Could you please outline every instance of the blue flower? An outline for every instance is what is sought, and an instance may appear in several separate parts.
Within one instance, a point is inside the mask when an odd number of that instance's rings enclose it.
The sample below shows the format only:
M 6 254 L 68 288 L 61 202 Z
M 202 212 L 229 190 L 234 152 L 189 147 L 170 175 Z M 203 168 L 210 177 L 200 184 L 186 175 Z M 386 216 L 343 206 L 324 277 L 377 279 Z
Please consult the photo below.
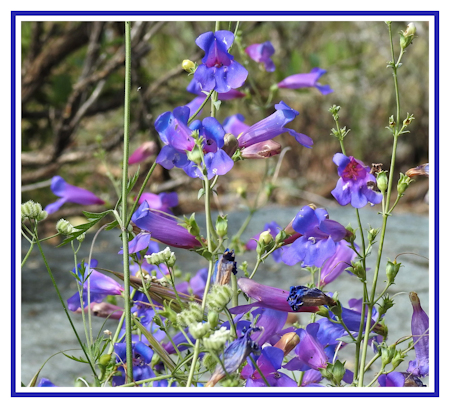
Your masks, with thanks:
M 376 179 L 370 172 L 370 167 L 364 165 L 364 163 L 351 156 L 348 157 L 341 153 L 336 153 L 333 158 L 333 162 L 338 166 L 338 173 L 340 177 L 335 188 L 331 193 L 336 199 L 340 205 L 344 206 L 350 203 L 355 208 L 362 208 L 369 202 L 373 204 L 379 204 L 382 200 L 382 194 L 374 191 L 371 187 L 376 185 Z
M 315 210 L 308 206 L 304 206 L 298 213 L 292 223 L 292 228 L 303 236 L 295 240 L 291 246 L 283 251 L 282 261 L 288 265 L 294 265 L 302 261 L 302 266 L 312 266 L 321 267 L 324 262 L 336 252 L 337 243 L 345 237 L 347 233 L 345 227 L 335 221 L 328 219 L 328 213 L 323 209 L 317 209 Z
M 203 91 L 207 91 L 214 90 L 220 93 L 228 92 L 231 89 L 239 88 L 246 80 L 248 73 L 246 69 L 240 64 L 234 61 L 234 57 L 227 52 L 234 40 L 234 35 L 230 31 L 222 30 L 223 31 L 208 32 L 201 35 L 196 39 L 196 43 L 201 49 L 205 51 L 205 56 L 202 60 L 203 63 L 196 70 L 194 74 L 194 78 L 200 85 Z
M 275 49 L 269 40 L 261 44 L 253 44 L 247 47 L 245 51 L 250 57 L 252 59 L 257 62 L 264 64 L 265 71 L 271 72 L 275 71 L 275 65 L 270 57 L 275 53 Z

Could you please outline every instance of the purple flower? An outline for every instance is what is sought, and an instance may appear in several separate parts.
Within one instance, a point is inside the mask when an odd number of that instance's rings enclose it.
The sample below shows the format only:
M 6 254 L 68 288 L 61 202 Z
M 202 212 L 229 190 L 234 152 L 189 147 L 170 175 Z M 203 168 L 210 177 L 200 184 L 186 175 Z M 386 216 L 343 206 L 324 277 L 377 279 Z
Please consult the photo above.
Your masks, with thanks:
M 146 141 L 129 156 L 128 164 L 135 164 L 143 161 L 147 158 L 155 154 L 157 150 L 157 146 L 155 142 L 153 141 Z
M 295 137 L 296 141 L 305 147 L 310 148 L 312 147 L 313 143 L 312 139 L 305 135 L 284 127 L 288 123 L 295 119 L 295 117 L 299 115 L 299 112 L 291 108 L 282 101 L 280 103 L 275 105 L 276 112 L 246 129 L 238 139 L 240 149 L 241 148 L 245 148 L 258 143 L 272 139 L 281 134 L 287 132 Z M 236 119 L 240 119 L 238 116 Z
M 133 380 L 138 381 L 155 377 L 154 373 L 150 367 L 150 363 L 153 356 L 153 352 L 150 347 L 139 341 L 132 344 L 133 358 L 132 364 L 133 374 Z M 116 370 L 123 374 L 120 376 L 114 376 L 112 379 L 112 385 L 115 386 L 123 385 L 125 382 L 125 375 L 124 365 L 129 368 L 131 364 L 126 364 L 126 343 L 115 343 L 114 349 L 117 356 L 116 361 L 122 365 Z
M 241 114 L 236 114 L 226 118 L 223 123 L 223 129 L 224 129 L 226 133 L 231 133 L 237 137 L 242 133 L 246 131 L 250 128 L 250 126 L 244 123 L 245 117 Z
M 181 248 L 190 249 L 201 246 L 200 242 L 184 228 L 178 224 L 174 219 L 165 217 L 151 210 L 146 200 L 139 207 L 137 211 L 133 214 L 132 219 L 133 223 L 142 230 L 141 234 L 151 234 L 152 238 L 168 245 Z
M 416 355 L 416 359 L 409 362 L 408 372 L 416 376 L 426 376 L 429 372 L 429 319 L 427 315 L 421 307 L 420 300 L 416 292 L 410 292 L 410 298 L 413 308 L 413 312 L 411 322 L 411 331 L 414 344 L 414 348 Z
M 203 170 L 201 166 L 189 160 L 186 152 L 192 151 L 195 146 L 195 141 L 192 135 L 192 131 L 197 131 L 204 140 L 203 146 L 204 160 L 206 166 L 208 179 L 210 179 L 216 175 L 221 175 L 225 174 L 232 168 L 234 163 L 232 159 L 221 149 L 224 145 L 224 141 L 225 131 L 217 120 L 212 117 L 206 117 L 201 123 L 199 120 L 195 121 L 188 128 L 187 124 L 189 117 L 190 109 L 186 106 L 175 108 L 173 112 L 166 112 L 159 116 L 155 123 L 155 127 L 165 145 L 155 161 L 170 171 L 174 166 L 182 169 L 191 177 L 196 178 L 196 177 L 203 178 Z
M 429 177 L 429 163 L 425 163 L 427 164 L 423 164 L 416 167 L 408 170 L 405 174 L 406 176 L 411 177 L 419 175 Z
M 245 51 L 250 57 L 252 59 L 257 62 L 263 63 L 266 71 L 271 72 L 275 71 L 275 65 L 270 57 L 274 54 L 275 51 L 273 46 L 269 40 L 261 44 L 253 44 L 247 47 Z
M 45 378 L 41 378 L 39 382 L 36 386 L 37 387 L 57 387 L 56 385 L 52 383 L 49 379 Z
M 287 77 L 278 84 L 278 88 L 284 88 L 297 89 L 311 87 L 315 87 L 324 95 L 328 94 L 333 92 L 329 85 L 322 85 L 317 82 L 321 76 L 327 72 L 326 70 L 315 67 L 309 73 L 305 73 L 297 74 Z
M 190 294 L 191 290 L 194 295 L 202 298 L 204 293 L 204 288 L 205 288 L 208 275 L 208 268 L 202 268 L 188 281 L 190 282 L 184 281 L 176 285 L 176 289 L 178 293 Z
M 252 327 L 247 329 L 243 335 L 229 344 L 220 358 L 223 362 L 223 369 L 221 364 L 218 364 L 211 378 L 206 385 L 207 388 L 213 386 L 228 373 L 230 374 L 237 370 L 250 354 L 259 355 L 261 350 L 257 343 L 251 339 L 250 335 L 255 331 L 260 331 L 261 329 L 256 327 Z
M 320 286 L 322 287 L 329 283 L 333 281 L 347 268 L 351 265 L 351 261 L 356 257 L 356 253 L 348 245 L 346 241 L 343 240 L 338 242 L 336 246 L 336 252 L 329 258 L 325 261 L 321 269 L 320 274 Z
M 315 210 L 308 206 L 304 206 L 297 214 L 292 223 L 292 228 L 302 236 L 295 240 L 290 247 L 284 250 L 282 257 L 282 261 L 288 265 L 294 265 L 301 262 L 303 266 L 312 266 L 321 267 L 325 261 L 335 254 L 338 242 L 346 236 L 347 232 L 344 226 L 335 221 L 328 219 L 328 214 L 326 210 L 320 209 Z
M 392 372 L 388 374 L 383 374 L 378 377 L 378 380 L 380 387 L 404 387 L 405 382 L 405 378 L 403 374 L 399 372 Z
M 88 283 L 89 281 L 90 293 L 90 303 L 101 303 L 107 295 L 120 295 L 124 289 L 120 284 L 113 279 L 102 274 L 92 269 L 88 269 L 88 265 L 84 263 L 84 273 L 81 272 L 81 264 L 78 264 L 76 273 L 74 268 L 72 272 L 77 274 L 79 280 L 83 285 L 83 307 L 87 307 L 87 299 Z M 76 312 L 81 306 L 79 293 L 77 292 L 72 297 L 67 300 L 69 310 Z M 92 268 L 96 267 L 98 262 L 92 258 L 90 267 Z
M 298 329 L 296 332 L 300 338 L 300 342 L 297 346 L 295 350 L 297 357 L 292 359 L 285 365 L 283 367 L 289 370 L 295 370 L 306 371 L 310 369 L 317 370 L 321 368 L 326 368 L 328 359 L 323 346 L 317 338 L 317 334 L 320 327 L 319 323 L 311 323 L 307 325 L 306 329 Z
M 299 308 L 303 306 L 319 306 L 324 305 L 333 306 L 337 303 L 333 299 L 326 295 L 320 290 L 316 288 L 311 288 L 304 286 L 291 286 L 287 301 L 290 306 L 295 313 Z
M 140 198 L 138 203 L 141 204 L 145 201 L 149 202 L 148 203 L 150 208 L 171 214 L 170 208 L 174 207 L 178 205 L 178 196 L 176 192 L 171 192 L 167 193 L 162 193 L 158 194 L 148 193 L 143 193 Z
M 223 93 L 227 92 L 231 89 L 239 88 L 246 80 L 248 73 L 245 68 L 234 60 L 234 57 L 227 52 L 234 40 L 234 35 L 229 31 L 222 30 L 220 31 L 203 33 L 196 39 L 196 43 L 201 49 L 205 51 L 205 56 L 202 60 L 203 63 L 196 70 L 194 74 L 194 78 L 200 85 L 203 91 L 207 91 L 214 90 L 219 93 Z
M 62 177 L 58 176 L 53 176 L 51 184 L 51 190 L 56 196 L 61 197 L 59 200 L 46 206 L 45 210 L 50 214 L 56 212 L 64 203 L 69 202 L 84 205 L 104 204 L 105 202 L 90 191 L 68 184 Z
M 230 309 L 230 312 L 236 314 L 241 313 L 245 313 L 255 307 L 261 307 L 286 312 L 291 312 L 293 311 L 287 300 L 289 296 L 289 292 L 285 290 L 264 285 L 247 278 L 240 278 L 238 281 L 238 285 L 245 294 L 258 301 L 251 304 L 238 306 Z M 303 305 L 299 305 L 294 312 L 317 312 L 319 309 L 316 300 L 308 299 Z M 320 304 L 327 304 L 326 302 Z
M 284 354 L 282 350 L 276 347 L 269 346 L 264 348 L 256 363 L 258 367 L 271 387 L 296 387 L 297 383 L 285 374 L 279 371 L 283 362 Z M 244 367 L 241 373 L 241 377 L 247 380 L 246 383 L 246 387 L 265 387 L 266 385 L 259 372 L 252 363 Z
M 376 186 L 376 179 L 370 172 L 370 167 L 364 165 L 364 163 L 351 156 L 348 157 L 341 153 L 336 153 L 333 158 L 333 162 L 338 166 L 338 173 L 340 177 L 335 188 L 331 193 L 336 199 L 340 205 L 344 206 L 350 203 L 355 208 L 362 208 L 369 202 L 373 204 L 379 204 L 383 198 L 382 194 L 373 190 L 370 186 Z

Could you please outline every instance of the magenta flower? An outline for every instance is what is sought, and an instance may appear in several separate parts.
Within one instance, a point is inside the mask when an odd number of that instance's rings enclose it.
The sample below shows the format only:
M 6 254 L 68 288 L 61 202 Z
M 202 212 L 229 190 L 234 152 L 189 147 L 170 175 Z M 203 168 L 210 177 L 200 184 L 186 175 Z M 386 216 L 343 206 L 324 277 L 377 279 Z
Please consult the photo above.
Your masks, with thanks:
M 168 193 L 162 193 L 158 194 L 148 193 L 143 193 L 140 198 L 138 203 L 141 204 L 145 201 L 147 201 L 151 209 L 159 210 L 160 211 L 171 214 L 170 208 L 174 207 L 178 205 L 178 196 L 176 192 L 170 192 Z
M 414 344 L 414 348 L 416 355 L 416 359 L 409 362 L 408 372 L 416 376 L 426 376 L 429 372 L 429 320 L 428 316 L 421 307 L 420 300 L 416 292 L 410 292 L 410 298 L 413 308 L 413 312 L 411 322 L 411 331 Z
M 271 72 L 275 71 L 275 65 L 270 57 L 276 52 L 274 48 L 270 41 L 267 41 L 261 44 L 253 44 L 247 47 L 245 51 L 249 56 L 249 57 L 255 61 L 264 64 L 265 71 Z
M 151 235 L 151 238 L 171 246 L 188 249 L 196 248 L 201 246 L 200 242 L 184 228 L 178 224 L 174 219 L 163 216 L 158 213 L 151 210 L 146 200 L 139 207 L 137 211 L 133 214 L 132 219 L 133 223 L 142 230 L 140 234 L 142 239 L 146 239 L 144 235 Z
M 282 261 L 288 265 L 294 265 L 301 262 L 303 266 L 312 266 L 321 267 L 325 261 L 335 254 L 338 242 L 342 240 L 346 235 L 347 231 L 344 226 L 335 221 L 328 219 L 328 212 L 324 209 L 313 209 L 308 206 L 304 206 L 297 214 L 292 223 L 293 229 L 303 236 L 296 239 L 289 248 L 285 248 L 282 257 Z
M 333 92 L 329 85 L 321 85 L 318 81 L 321 76 L 327 72 L 326 70 L 318 68 L 313 68 L 310 73 L 305 73 L 297 74 L 287 77 L 283 80 L 277 84 L 279 88 L 284 88 L 297 89 L 311 87 L 315 87 L 324 95 L 328 94 Z
M 336 199 L 340 205 L 344 206 L 350 203 L 355 208 L 362 208 L 369 202 L 373 204 L 377 204 L 381 203 L 383 197 L 381 193 L 374 191 L 370 186 L 376 186 L 376 179 L 370 172 L 370 167 L 364 165 L 364 163 L 351 156 L 348 157 L 341 153 L 336 153 L 333 158 L 333 162 L 338 166 L 338 173 L 340 177 L 335 188 L 331 193 Z
M 299 114 L 299 112 L 291 108 L 282 101 L 280 103 L 275 105 L 276 112 L 243 131 L 238 140 L 240 148 L 245 148 L 258 143 L 270 140 L 283 133 L 287 132 L 296 139 L 297 142 L 305 147 L 310 148 L 312 147 L 313 143 L 312 139 L 305 135 L 284 127 L 288 123 L 295 119 Z M 238 116 L 237 119 L 241 120 Z
M 147 158 L 152 156 L 152 155 L 156 154 L 157 150 L 157 146 L 155 142 L 153 141 L 146 141 L 137 149 L 129 156 L 128 164 L 135 164 L 143 161 Z
M 56 196 L 61 197 L 59 200 L 46 206 L 45 211 L 50 214 L 56 212 L 64 203 L 69 202 L 77 204 L 85 205 L 104 204 L 105 202 L 101 199 L 91 192 L 82 188 L 71 185 L 66 182 L 62 177 L 58 176 L 53 176 L 51 184 L 51 190 Z
M 338 242 L 336 246 L 336 252 L 329 258 L 325 261 L 321 269 L 320 274 L 320 286 L 322 287 L 329 283 L 333 281 L 347 268 L 351 266 L 351 261 L 356 258 L 356 254 L 354 250 L 349 247 L 346 241 L 343 240 Z
M 399 372 L 392 372 L 388 374 L 383 374 L 378 377 L 378 382 L 381 388 L 382 387 L 404 387 L 405 383 L 405 378 L 403 374 Z
M 229 310 L 234 314 L 245 313 L 255 307 L 261 307 L 286 312 L 293 312 L 292 308 L 289 304 L 287 300 L 291 292 L 285 290 L 264 285 L 247 278 L 240 278 L 238 281 L 238 285 L 246 295 L 257 301 L 252 304 L 237 306 Z M 319 310 L 318 305 L 327 304 L 326 298 L 322 297 L 321 296 L 322 302 L 314 297 L 305 296 L 304 300 L 298 298 L 299 302 L 303 301 L 303 304 L 297 306 L 295 312 L 316 312 Z
M 227 52 L 234 40 L 234 35 L 230 31 L 222 30 L 220 31 L 203 33 L 196 39 L 196 43 L 201 49 L 205 51 L 205 56 L 202 60 L 203 63 L 196 70 L 194 74 L 194 79 L 200 84 L 202 91 L 207 91 L 214 90 L 219 93 L 223 93 L 227 92 L 231 89 L 239 88 L 246 80 L 248 73 L 246 69 L 240 64 L 234 61 L 234 57 Z

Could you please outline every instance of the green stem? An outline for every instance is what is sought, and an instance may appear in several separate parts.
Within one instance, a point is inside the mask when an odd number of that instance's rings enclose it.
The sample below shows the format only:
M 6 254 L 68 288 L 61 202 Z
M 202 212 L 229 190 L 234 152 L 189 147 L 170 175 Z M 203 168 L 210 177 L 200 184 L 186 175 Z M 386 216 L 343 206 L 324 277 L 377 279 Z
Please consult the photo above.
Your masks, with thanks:
M 267 387 L 271 387 L 269 383 L 265 377 L 261 370 L 251 355 L 249 357 L 251 361 L 256 368 L 256 369 L 265 383 Z
M 21 264 L 22 269 L 25 264 L 27 260 L 31 253 L 34 246 L 34 239 L 33 239 L 30 244 L 30 247 Z
M 76 330 L 71 318 L 61 294 L 55 280 L 47 261 L 39 240 L 37 240 L 37 244 L 47 270 L 52 281 L 54 287 L 68 319 L 71 326 L 83 352 L 92 371 L 96 382 L 98 381 L 98 377 L 86 350 Z M 37 228 L 35 232 L 37 238 Z
M 130 110 L 131 88 L 131 22 L 127 21 L 125 24 L 125 86 L 124 109 L 124 150 L 122 176 L 122 198 L 121 203 L 122 209 L 121 213 L 122 225 L 123 262 L 124 278 L 124 302 L 125 324 L 126 350 L 126 359 L 129 367 L 132 367 L 133 355 L 132 351 L 131 308 L 131 304 L 129 292 L 130 284 L 129 258 L 127 225 L 128 220 L 127 211 L 127 193 L 128 171 L 129 142 L 130 132 Z M 133 369 L 126 369 L 126 382 L 129 383 L 133 382 Z
M 195 113 L 190 117 L 187 123 L 188 126 L 195 118 L 200 112 L 204 107 L 211 97 L 213 92 L 213 90 L 211 90 Z

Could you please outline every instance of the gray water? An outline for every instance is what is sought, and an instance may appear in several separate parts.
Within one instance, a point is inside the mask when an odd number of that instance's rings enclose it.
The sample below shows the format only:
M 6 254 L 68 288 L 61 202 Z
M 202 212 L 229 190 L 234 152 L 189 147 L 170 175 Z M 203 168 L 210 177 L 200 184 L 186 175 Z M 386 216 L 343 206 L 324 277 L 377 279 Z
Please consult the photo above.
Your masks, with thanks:
M 79 357 L 82 353 L 36 247 L 22 270 L 22 307 L 17 327 L 21 327 L 21 335 L 16 335 L 21 342 L 21 364 L 17 363 L 21 370 L 20 380 L 26 385 L 48 357 L 60 351 L 69 350 L 65 353 Z M 389 344 L 402 337 L 409 335 L 412 310 L 408 296 L 411 291 L 417 292 L 424 310 L 429 312 L 429 272 L 428 261 L 422 257 L 429 258 L 428 217 L 409 214 L 399 214 L 389 218 L 382 265 L 385 265 L 387 259 L 393 260 L 399 253 L 407 252 L 423 256 L 403 255 L 397 259 L 403 265 L 396 279 L 396 284 L 387 291 L 391 296 L 400 292 L 406 292 L 395 297 L 396 305 L 387 313 L 386 322 L 389 328 Z M 44 251 L 59 288 L 65 301 L 76 292 L 76 283 L 69 272 L 74 266 L 73 256 L 70 245 L 59 248 L 44 244 Z M 308 284 L 310 276 L 298 266 L 289 267 L 281 263 L 276 263 L 269 259 L 260 268 L 255 277 L 258 282 L 288 290 L 291 285 Z M 59 386 L 73 386 L 77 377 L 81 376 L 91 381 L 91 373 L 88 366 L 71 360 L 60 353 L 50 359 L 41 371 L 40 377 L 46 377 Z M 122 266 L 121 256 L 117 254 L 121 246 L 119 231 L 101 231 L 96 241 L 92 256 L 99 261 L 99 267 L 120 271 Z M 283 208 L 275 207 L 262 210 L 256 214 L 243 238 L 248 239 L 262 231 L 265 222 L 276 221 L 282 227 L 286 226 L 296 214 L 299 208 Z M 361 283 L 354 276 L 345 273 L 326 287 L 327 291 L 338 292 L 342 303 L 345 307 L 349 299 L 361 297 Z M 194 253 L 176 249 L 177 265 L 185 272 L 195 273 L 199 269 L 208 265 L 206 261 Z M 355 211 L 349 207 L 329 209 L 330 217 L 346 226 L 349 222 L 356 229 Z M 381 216 L 371 209 L 365 208 L 360 211 L 363 228 L 381 227 Z M 237 230 L 247 215 L 244 211 L 229 214 L 229 237 Z M 116 321 L 106 322 L 100 318 L 93 317 L 94 334 L 106 329 L 114 332 Z M 88 256 L 93 234 L 88 234 L 78 255 L 78 262 Z M 81 315 L 71 314 L 80 338 L 85 339 Z M 251 269 L 254 264 L 256 254 L 246 254 L 237 258 L 238 263 L 247 260 Z M 353 368 L 351 364 L 353 346 L 349 345 L 343 350 L 349 369 Z M 373 272 L 377 249 L 376 245 L 369 260 L 369 266 Z M 384 286 L 384 267 L 380 269 L 379 292 Z M 308 318 L 299 313 L 301 324 L 308 324 Z M 22 251 L 22 258 L 29 248 L 24 241 Z M 409 358 L 398 369 L 406 370 Z M 200 226 L 202 214 L 196 214 Z M 369 271 L 368 283 L 372 276 Z M 415 353 L 410 353 L 412 360 Z

